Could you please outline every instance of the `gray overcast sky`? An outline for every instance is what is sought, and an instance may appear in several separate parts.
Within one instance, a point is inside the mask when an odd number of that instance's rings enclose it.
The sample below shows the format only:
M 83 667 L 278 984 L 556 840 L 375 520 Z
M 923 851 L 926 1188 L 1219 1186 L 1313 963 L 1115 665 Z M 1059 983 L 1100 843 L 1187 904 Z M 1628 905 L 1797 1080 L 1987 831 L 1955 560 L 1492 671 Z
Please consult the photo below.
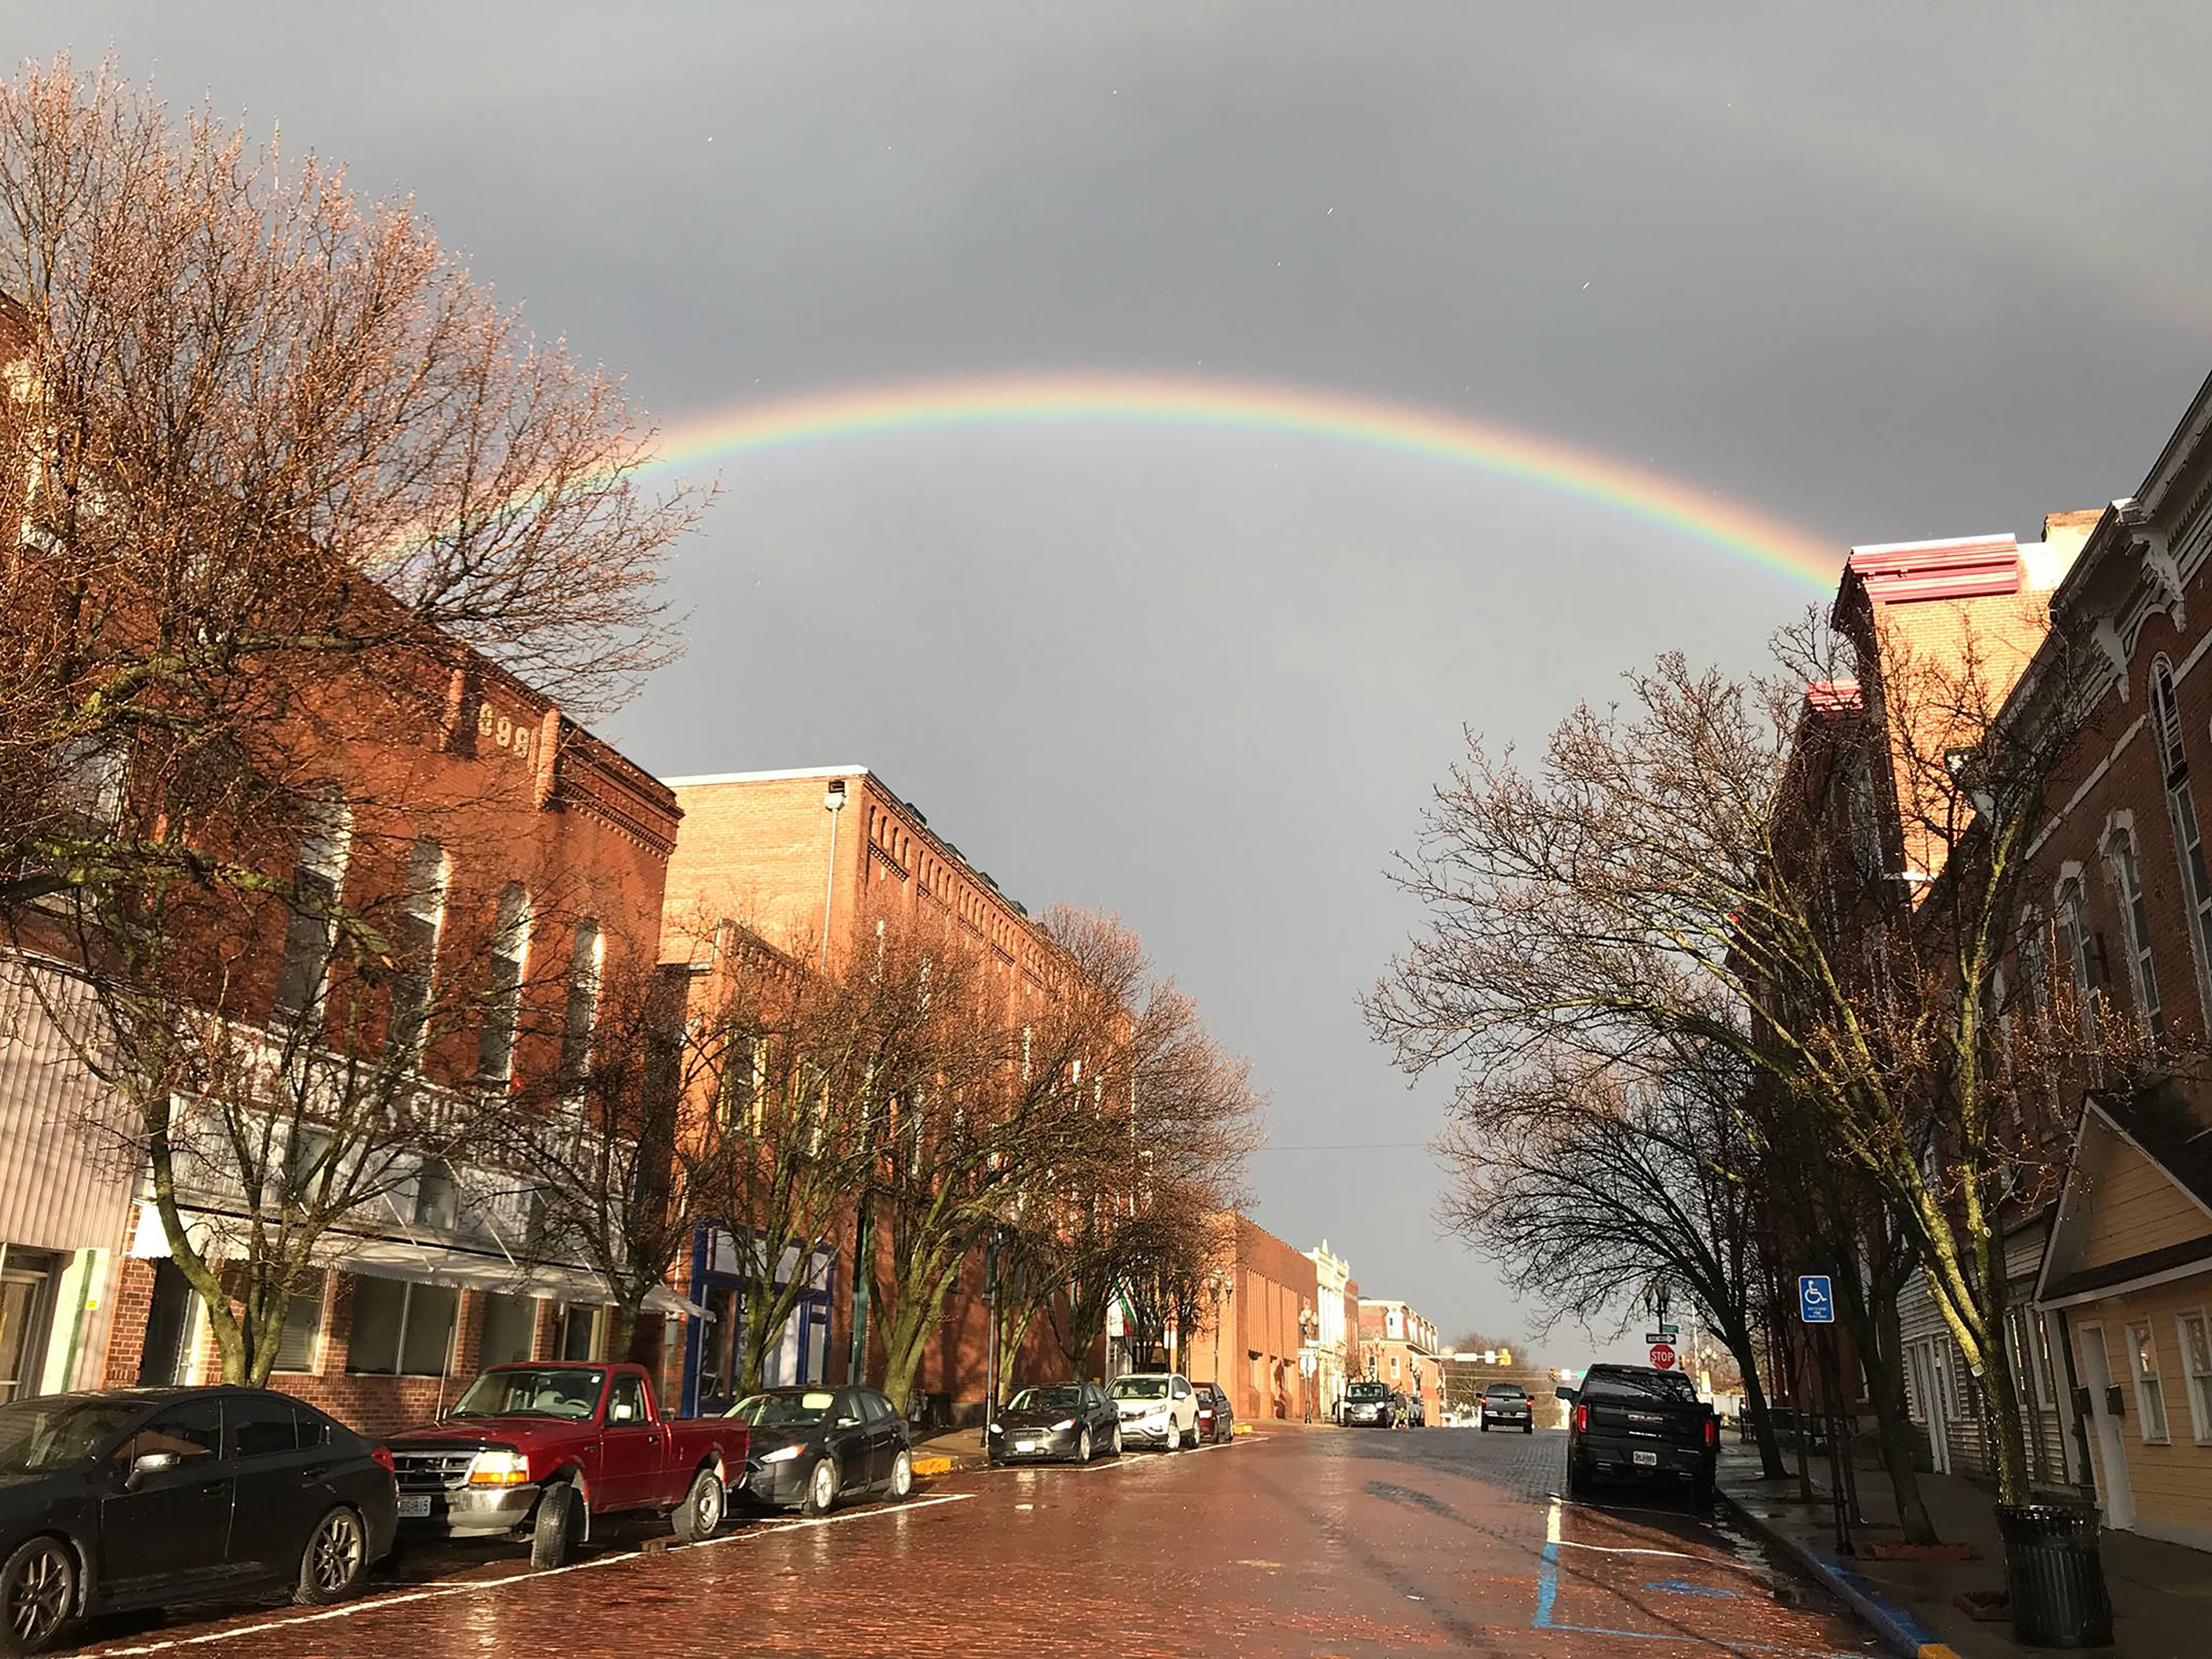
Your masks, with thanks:
M 18 52 L 97 58 L 349 164 L 358 189 L 406 190 L 542 329 L 629 371 L 636 398 L 671 423 L 744 404 L 918 378 L 1081 369 L 1255 379 L 1418 404 L 1611 453 L 1796 524 L 1833 544 L 2012 528 L 2131 490 L 2212 358 L 2205 6 L 1473 3 L 892 4 L 0 4 Z M 1510 1280 L 1436 1233 L 1434 1164 L 1419 1146 L 1437 1126 L 1442 1091 L 1407 1089 L 1366 1039 L 1354 1003 L 1413 920 L 1380 878 L 1468 726 L 1528 743 L 1626 665 L 1668 645 L 1740 662 L 1814 590 L 1606 507 L 1473 470 L 1300 437 L 1103 424 L 1026 425 L 827 442 L 723 462 L 723 496 L 678 563 L 693 650 L 608 730 L 664 774 L 864 761 L 1021 897 L 1116 907 L 1177 972 L 1273 1094 L 1273 1149 L 1254 1159 L 1261 1220 L 1303 1247 L 1327 1234 L 1371 1293 L 1410 1297 L 1446 1328 L 1519 1327 Z

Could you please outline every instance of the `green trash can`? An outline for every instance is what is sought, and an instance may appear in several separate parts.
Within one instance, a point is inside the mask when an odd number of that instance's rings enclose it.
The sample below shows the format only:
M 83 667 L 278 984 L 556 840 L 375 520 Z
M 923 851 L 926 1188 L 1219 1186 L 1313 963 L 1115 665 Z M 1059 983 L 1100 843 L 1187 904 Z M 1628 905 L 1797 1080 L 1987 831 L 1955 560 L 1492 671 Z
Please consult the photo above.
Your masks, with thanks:
M 2007 1578 L 2015 1638 L 2025 1645 L 2065 1649 L 2099 1647 L 2112 1643 L 2112 1613 L 2101 1565 L 2095 1511 L 2068 1505 L 2000 1505 L 1996 1512 L 2006 1549 Z

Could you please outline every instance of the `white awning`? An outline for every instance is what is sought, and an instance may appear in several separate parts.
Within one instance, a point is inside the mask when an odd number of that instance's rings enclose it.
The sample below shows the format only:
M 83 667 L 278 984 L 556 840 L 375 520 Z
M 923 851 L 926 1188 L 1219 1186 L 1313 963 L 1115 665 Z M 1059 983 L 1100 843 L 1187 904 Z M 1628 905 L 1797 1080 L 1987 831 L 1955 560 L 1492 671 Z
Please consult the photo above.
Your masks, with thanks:
M 488 1292 L 549 1298 L 596 1306 L 610 1301 L 605 1284 L 597 1275 L 580 1267 L 513 1262 L 501 1256 L 423 1243 L 333 1233 L 326 1237 L 314 1254 L 325 1265 L 355 1273 Z M 183 1212 L 192 1242 L 211 1260 L 229 1254 L 224 1228 L 228 1218 L 189 1207 Z M 154 1204 L 143 1203 L 130 1251 L 131 1256 L 158 1259 L 171 1253 Z M 647 1295 L 645 1310 L 669 1316 L 703 1316 L 706 1310 L 664 1287 L 656 1287 Z
M 501 1294 L 543 1297 L 592 1305 L 610 1302 L 606 1284 L 596 1275 L 578 1269 L 535 1264 L 515 1264 L 503 1259 L 424 1243 L 390 1240 L 344 1241 L 333 1255 L 331 1264 L 353 1273 Z M 704 1314 L 705 1310 L 663 1287 L 656 1287 L 646 1296 L 645 1310 L 672 1316 Z

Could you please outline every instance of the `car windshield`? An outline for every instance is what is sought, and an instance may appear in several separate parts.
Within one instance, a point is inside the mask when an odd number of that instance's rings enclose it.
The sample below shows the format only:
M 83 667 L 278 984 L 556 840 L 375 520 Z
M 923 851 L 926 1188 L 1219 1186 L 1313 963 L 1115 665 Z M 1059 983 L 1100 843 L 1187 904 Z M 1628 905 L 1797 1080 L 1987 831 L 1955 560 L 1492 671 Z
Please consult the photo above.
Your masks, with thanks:
M 89 1457 L 106 1441 L 145 1409 L 143 1402 L 54 1395 L 0 1405 L 0 1474 L 35 1474 L 56 1470 Z
M 461 1395 L 450 1415 L 456 1418 L 522 1416 L 575 1420 L 589 1419 L 597 1407 L 605 1373 L 598 1368 L 567 1366 L 500 1369 L 481 1374 Z
M 1351 1385 L 1347 1391 L 1347 1398 L 1356 1401 L 1381 1401 L 1389 1397 L 1389 1390 L 1382 1384 L 1372 1382 L 1357 1382 Z
M 815 1426 L 823 1422 L 836 1396 L 830 1391 L 815 1390 L 790 1393 L 767 1393 L 752 1395 L 738 1401 L 726 1414 L 741 1419 L 755 1429 L 773 1429 Z
M 1679 1372 L 1632 1370 L 1601 1371 L 1594 1370 L 1586 1376 L 1581 1393 L 1583 1400 L 1633 1402 L 1696 1403 L 1697 1395 L 1691 1380 Z
M 1015 1412 L 1054 1410 L 1076 1407 L 1081 1401 L 1080 1389 L 1074 1386 L 1057 1386 L 1047 1388 L 1031 1388 L 1024 1389 L 1013 1399 L 1009 1408 Z
M 1165 1398 L 1167 1395 L 1167 1382 L 1164 1377 L 1126 1377 L 1115 1382 L 1110 1392 L 1115 1400 L 1153 1400 Z

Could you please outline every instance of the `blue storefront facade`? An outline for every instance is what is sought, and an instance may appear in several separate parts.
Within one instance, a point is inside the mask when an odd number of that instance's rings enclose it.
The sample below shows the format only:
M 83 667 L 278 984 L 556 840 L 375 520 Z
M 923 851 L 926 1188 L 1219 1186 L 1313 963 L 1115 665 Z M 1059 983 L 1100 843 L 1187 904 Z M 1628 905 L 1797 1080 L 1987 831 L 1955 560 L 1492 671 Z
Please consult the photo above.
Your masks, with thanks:
M 746 1300 L 758 1287 L 742 1265 L 762 1254 L 753 1248 L 739 1253 L 728 1230 L 704 1224 L 696 1232 L 690 1267 L 688 1299 L 707 1311 L 689 1320 L 685 1344 L 682 1407 L 686 1415 L 708 1414 L 724 1409 L 732 1401 Z M 806 1279 L 792 1313 L 763 1360 L 763 1386 L 820 1382 L 828 1376 L 830 1327 L 836 1279 L 836 1261 L 830 1251 L 817 1250 L 802 1267 L 796 1247 L 786 1247 L 778 1262 L 775 1288 L 781 1290 L 802 1269 Z

